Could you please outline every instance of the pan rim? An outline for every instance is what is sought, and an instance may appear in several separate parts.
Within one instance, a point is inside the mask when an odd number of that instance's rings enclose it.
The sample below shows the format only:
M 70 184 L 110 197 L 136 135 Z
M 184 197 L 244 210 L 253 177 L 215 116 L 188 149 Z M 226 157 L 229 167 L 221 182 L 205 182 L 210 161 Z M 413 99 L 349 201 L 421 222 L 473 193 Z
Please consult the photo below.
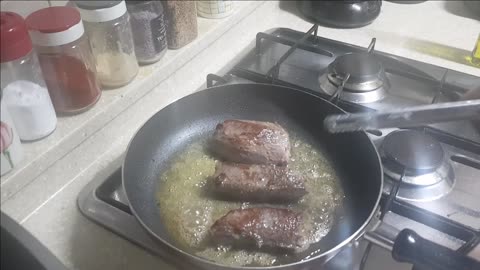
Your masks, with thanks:
M 236 270 L 240 268 L 252 270 L 273 270 L 285 268 L 308 263 L 326 256 L 338 253 L 342 248 L 353 240 L 360 238 L 364 233 L 366 228 L 376 213 L 380 202 L 383 189 L 384 182 L 383 165 L 381 161 L 380 155 L 372 140 L 368 136 L 365 131 L 357 131 L 367 139 L 369 144 L 375 151 L 380 170 L 380 183 L 377 197 L 370 214 L 365 220 L 361 226 L 348 237 L 330 249 L 327 250 L 310 258 L 286 264 L 271 266 L 234 266 L 217 263 L 187 252 L 170 243 L 163 238 L 159 236 L 147 226 L 130 202 L 128 192 L 125 186 L 125 165 L 131 146 L 137 135 L 153 118 L 163 110 L 182 100 L 201 93 L 205 91 L 214 91 L 220 88 L 224 88 L 231 85 L 221 85 L 203 89 L 185 96 L 169 104 L 158 111 L 142 124 L 134 134 L 128 143 L 121 169 L 122 181 L 122 187 L 124 191 L 131 210 L 136 219 L 149 234 L 150 236 L 183 256 L 186 256 L 205 265 L 210 265 L 227 269 Z M 343 113 L 347 113 L 346 111 L 329 101 L 306 91 L 285 86 L 262 83 L 241 83 L 237 84 L 232 84 L 232 86 L 244 85 L 249 86 L 253 85 L 258 86 L 275 87 L 287 89 L 290 91 L 296 91 L 308 95 L 312 98 L 319 99 L 328 103 Z

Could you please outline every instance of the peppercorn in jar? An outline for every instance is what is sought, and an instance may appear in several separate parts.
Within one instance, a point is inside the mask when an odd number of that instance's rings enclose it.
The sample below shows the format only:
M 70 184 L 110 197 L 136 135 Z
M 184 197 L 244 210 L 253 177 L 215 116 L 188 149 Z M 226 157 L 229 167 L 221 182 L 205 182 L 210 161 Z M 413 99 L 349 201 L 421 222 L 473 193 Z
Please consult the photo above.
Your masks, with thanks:
M 161 1 L 145 1 L 134 0 L 130 1 L 126 1 L 127 5 L 127 9 L 130 15 L 136 55 L 137 59 L 140 64 L 151 64 L 161 59 L 167 50 L 167 40 L 165 16 L 163 7 Z

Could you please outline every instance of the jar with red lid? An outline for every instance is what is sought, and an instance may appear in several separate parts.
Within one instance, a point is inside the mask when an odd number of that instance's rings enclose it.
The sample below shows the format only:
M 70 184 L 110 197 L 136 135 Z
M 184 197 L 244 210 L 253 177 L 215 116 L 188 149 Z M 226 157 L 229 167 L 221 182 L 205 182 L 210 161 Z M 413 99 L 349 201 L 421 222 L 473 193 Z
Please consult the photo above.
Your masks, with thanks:
M 26 20 L 27 25 L 29 29 L 31 39 L 37 50 L 41 68 L 56 111 L 60 113 L 76 113 L 84 111 L 94 105 L 100 97 L 101 91 L 97 80 L 95 64 L 87 36 L 86 37 L 80 14 L 75 8 L 67 7 L 48 7 L 37 11 L 29 15 Z
M 37 56 L 31 42 L 25 21 L 20 15 L 12 12 L 0 12 L 0 52 L 1 74 L 1 88 L 2 102 L 8 109 L 19 136 L 21 140 L 36 140 L 44 137 L 52 133 L 56 127 L 57 120 L 48 91 L 45 85 Z

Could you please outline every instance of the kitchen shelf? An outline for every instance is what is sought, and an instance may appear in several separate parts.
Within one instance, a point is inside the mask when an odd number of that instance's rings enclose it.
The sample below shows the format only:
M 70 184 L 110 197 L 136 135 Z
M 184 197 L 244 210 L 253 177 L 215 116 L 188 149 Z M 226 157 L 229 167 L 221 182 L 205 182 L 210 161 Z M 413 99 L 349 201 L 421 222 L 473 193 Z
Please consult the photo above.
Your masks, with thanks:
M 80 145 L 88 138 L 97 132 L 108 123 L 142 97 L 148 93 L 177 70 L 186 64 L 232 27 L 261 5 L 263 1 L 237 1 L 235 11 L 231 16 L 221 19 L 207 19 L 198 17 L 198 36 L 193 42 L 178 50 L 168 50 L 163 58 L 157 63 L 146 66 L 141 66 L 137 77 L 129 84 L 121 88 L 103 91 L 102 96 L 96 105 L 89 110 L 81 114 L 72 116 L 62 116 L 58 118 L 58 124 L 56 130 L 48 137 L 39 141 L 23 143 L 24 159 L 18 167 L 0 178 L 1 196 L 2 203 L 10 198 L 24 187 L 33 181 L 58 160 Z

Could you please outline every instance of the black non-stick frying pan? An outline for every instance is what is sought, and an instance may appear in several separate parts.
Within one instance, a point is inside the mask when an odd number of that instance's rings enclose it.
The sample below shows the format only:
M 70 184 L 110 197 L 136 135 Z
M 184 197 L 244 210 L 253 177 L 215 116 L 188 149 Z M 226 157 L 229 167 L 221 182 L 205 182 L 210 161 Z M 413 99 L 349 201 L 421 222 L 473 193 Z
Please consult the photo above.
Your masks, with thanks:
M 307 260 L 276 266 L 259 268 L 304 269 L 314 260 L 316 265 L 334 256 L 340 248 L 355 238 L 359 237 L 377 209 L 382 190 L 383 177 L 381 161 L 373 144 L 364 132 L 337 134 L 330 134 L 323 129 L 323 120 L 328 115 L 344 112 L 331 103 L 315 96 L 298 90 L 273 85 L 253 84 L 238 84 L 211 88 L 185 97 L 164 108 L 147 121 L 134 137 L 129 145 L 123 168 L 123 185 L 133 213 L 146 230 L 156 239 L 177 251 L 181 255 L 199 268 L 210 269 L 234 269 L 242 268 L 222 265 L 207 260 L 192 254 L 178 246 L 167 231 L 155 195 L 162 187 L 158 179 L 161 172 L 167 169 L 172 159 L 187 146 L 198 139 L 211 136 L 217 124 L 227 119 L 243 119 L 276 122 L 291 131 L 320 145 L 326 150 L 339 176 L 339 180 L 345 194 L 343 218 L 339 220 L 325 238 L 310 247 L 309 251 L 322 250 Z

